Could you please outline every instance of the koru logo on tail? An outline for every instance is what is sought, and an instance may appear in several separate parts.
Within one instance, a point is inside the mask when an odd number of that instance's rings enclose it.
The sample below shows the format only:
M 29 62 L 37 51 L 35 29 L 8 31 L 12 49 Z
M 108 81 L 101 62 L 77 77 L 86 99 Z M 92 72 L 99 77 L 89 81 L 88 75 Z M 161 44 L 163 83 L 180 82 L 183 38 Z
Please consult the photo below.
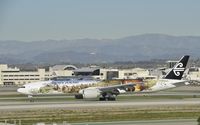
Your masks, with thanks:
M 183 72 L 185 68 L 183 67 L 183 63 L 179 63 L 174 67 L 173 71 L 176 76 L 180 76 L 181 72 Z

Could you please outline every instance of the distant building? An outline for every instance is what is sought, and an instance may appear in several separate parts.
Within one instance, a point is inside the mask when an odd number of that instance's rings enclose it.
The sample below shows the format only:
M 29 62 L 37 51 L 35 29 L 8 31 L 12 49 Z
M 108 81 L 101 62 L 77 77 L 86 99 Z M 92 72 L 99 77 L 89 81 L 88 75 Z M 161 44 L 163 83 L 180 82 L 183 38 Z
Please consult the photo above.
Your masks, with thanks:
M 16 67 L 15 68 L 11 68 L 6 64 L 0 64 L 0 84 L 7 85 L 12 85 L 23 84 L 39 81 L 49 80 L 51 76 L 49 73 L 50 72 L 45 72 L 45 69 L 37 69 L 37 71 L 20 71 L 20 69 Z
M 5 85 L 20 85 L 28 83 L 32 83 L 33 82 L 49 80 L 54 77 L 67 76 L 74 76 L 74 70 L 78 69 L 75 66 L 71 65 L 56 65 L 52 67 L 49 68 L 49 71 L 45 71 L 45 69 L 41 68 L 35 70 L 29 71 L 23 71 L 16 67 L 12 68 L 7 66 L 9 65 L 6 64 L 0 64 L 0 84 Z
M 173 68 L 174 66 L 178 61 L 174 61 L 170 60 L 168 61 L 167 62 L 167 68 Z
M 189 74 L 188 72 L 189 78 L 191 80 L 195 80 L 200 81 L 200 68 L 196 67 L 191 67 L 189 70 Z
M 100 68 L 94 67 L 95 68 L 91 67 L 84 67 L 82 68 L 81 68 L 74 70 L 74 75 L 77 76 L 99 76 L 100 74 Z
M 109 68 L 105 69 L 107 68 L 104 68 L 100 69 L 100 79 L 103 80 L 109 80 L 114 79 L 119 77 L 119 70 L 117 69 Z
M 78 68 L 73 65 L 56 65 L 54 66 L 49 68 L 49 72 L 54 76 L 74 76 L 74 71 L 77 70 L 77 69 Z
M 74 75 L 77 76 L 91 76 L 97 79 L 104 80 L 112 79 L 113 78 L 118 77 L 118 69 L 108 69 L 97 67 L 82 67 L 84 68 L 79 68 L 81 69 L 74 70 Z
M 80 76 L 89 77 L 87 76 L 92 77 L 96 79 L 102 80 L 121 79 L 128 79 L 145 78 L 143 79 L 150 78 L 155 78 L 152 76 L 150 76 L 149 70 L 140 68 L 126 69 L 121 69 L 105 68 L 101 68 L 97 66 L 93 66 L 87 67 L 78 68 L 72 65 L 56 65 L 52 67 L 51 68 L 50 66 L 48 71 L 42 68 L 39 68 L 35 70 L 29 71 L 23 71 L 16 67 L 12 68 L 10 66 L 9 68 L 7 64 L 0 64 L 0 84 L 3 85 L 20 85 L 39 81 L 50 80 L 55 77 L 76 77 Z
M 119 77 L 117 78 L 122 79 L 131 79 L 142 78 L 146 79 L 147 77 L 150 78 L 150 74 L 149 70 L 141 68 L 135 68 L 131 69 L 120 69 L 119 72 Z

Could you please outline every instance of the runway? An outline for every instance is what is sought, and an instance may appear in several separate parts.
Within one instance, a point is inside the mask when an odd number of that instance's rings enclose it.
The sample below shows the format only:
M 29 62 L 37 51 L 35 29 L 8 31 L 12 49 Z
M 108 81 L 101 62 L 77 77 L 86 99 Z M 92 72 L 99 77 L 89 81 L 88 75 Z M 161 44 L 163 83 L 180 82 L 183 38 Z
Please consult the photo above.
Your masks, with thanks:
M 56 95 L 38 96 L 34 97 L 34 102 L 30 102 L 26 96 L 18 94 L 12 95 L 8 95 L 5 93 L 4 95 L 0 95 L 0 122 L 6 119 L 22 119 L 24 124 L 30 124 L 36 123 L 42 121 L 49 122 L 53 122 L 57 121 L 59 123 L 67 121 L 75 125 L 91 124 L 92 125 L 101 125 L 105 124 L 109 125 L 120 124 L 130 125 L 134 124 L 141 125 L 161 125 L 168 125 L 169 123 L 173 125 L 178 125 L 189 124 L 191 125 L 196 124 L 195 119 L 199 118 L 200 108 L 200 93 L 196 91 L 192 92 L 169 92 L 147 93 L 139 94 L 139 93 L 120 95 L 118 96 L 116 101 L 107 101 L 85 100 L 78 100 L 74 99 L 74 96 L 66 95 Z M 170 118 L 175 119 L 191 119 L 184 121 L 166 121 Z M 151 119 L 157 119 L 158 121 L 151 121 Z M 166 120 L 164 121 L 159 121 L 159 120 Z
M 137 121 L 117 121 L 113 122 L 115 121 L 111 122 L 96 122 L 80 123 L 73 123 L 69 125 L 197 125 L 197 123 L 196 119 L 175 119 L 173 120 L 153 120 Z
M 117 97 L 117 101 L 104 101 L 84 100 L 78 100 L 74 99 L 74 96 L 65 95 L 39 96 L 34 97 L 35 102 L 29 102 L 29 100 L 26 96 L 22 95 L 5 96 L 3 95 L 0 96 L 0 110 L 15 110 L 36 109 L 42 109 L 47 108 L 45 109 L 58 108 L 86 108 L 107 107 L 113 107 L 130 106 L 134 107 L 143 106 L 147 106 L 168 105 L 200 105 L 200 92 L 164 92 L 160 91 L 162 92 L 152 93 L 141 93 L 123 94 L 118 96 L 120 97 Z
M 57 102 L 0 102 L 0 110 L 18 110 L 37 109 L 42 109 L 63 108 L 67 109 L 78 108 L 91 108 L 116 107 L 132 107 L 151 106 L 158 106 L 177 105 L 200 105 L 200 99 L 198 98 L 199 99 L 193 98 L 195 99 L 177 100 L 168 99 L 166 100 L 149 100 L 133 101 L 135 100 L 129 101 L 101 101 L 83 101 L 85 100 L 79 101 L 75 101 Z

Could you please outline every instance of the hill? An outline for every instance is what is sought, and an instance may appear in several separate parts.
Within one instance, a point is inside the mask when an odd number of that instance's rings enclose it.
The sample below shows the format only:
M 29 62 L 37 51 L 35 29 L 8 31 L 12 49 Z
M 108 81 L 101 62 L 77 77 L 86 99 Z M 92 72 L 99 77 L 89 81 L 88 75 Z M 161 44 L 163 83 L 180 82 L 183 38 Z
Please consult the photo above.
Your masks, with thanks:
M 10 64 L 21 63 L 59 63 L 63 62 L 76 63 L 91 63 L 112 62 L 121 61 L 119 62 L 128 61 L 141 61 L 153 59 L 169 59 L 178 58 L 184 54 L 190 54 L 193 58 L 197 58 L 200 56 L 199 52 L 200 46 L 200 37 L 196 36 L 173 36 L 161 34 L 145 34 L 141 35 L 131 36 L 127 37 L 118 39 L 104 39 L 100 40 L 96 39 L 88 39 L 66 40 L 57 40 L 35 41 L 31 42 L 19 41 L 10 41 L 12 40 L 4 41 L 0 41 L 0 63 L 6 63 Z

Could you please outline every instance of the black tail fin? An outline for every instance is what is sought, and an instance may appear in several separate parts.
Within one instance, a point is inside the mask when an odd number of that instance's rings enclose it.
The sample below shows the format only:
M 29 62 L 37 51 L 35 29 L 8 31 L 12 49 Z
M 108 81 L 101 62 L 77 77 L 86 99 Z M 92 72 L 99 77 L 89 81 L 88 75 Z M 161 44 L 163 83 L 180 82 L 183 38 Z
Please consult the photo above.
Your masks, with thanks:
M 172 79 L 181 80 L 184 72 L 186 68 L 187 63 L 189 59 L 189 55 L 186 55 L 182 57 L 175 65 L 167 74 L 164 78 L 165 79 Z

